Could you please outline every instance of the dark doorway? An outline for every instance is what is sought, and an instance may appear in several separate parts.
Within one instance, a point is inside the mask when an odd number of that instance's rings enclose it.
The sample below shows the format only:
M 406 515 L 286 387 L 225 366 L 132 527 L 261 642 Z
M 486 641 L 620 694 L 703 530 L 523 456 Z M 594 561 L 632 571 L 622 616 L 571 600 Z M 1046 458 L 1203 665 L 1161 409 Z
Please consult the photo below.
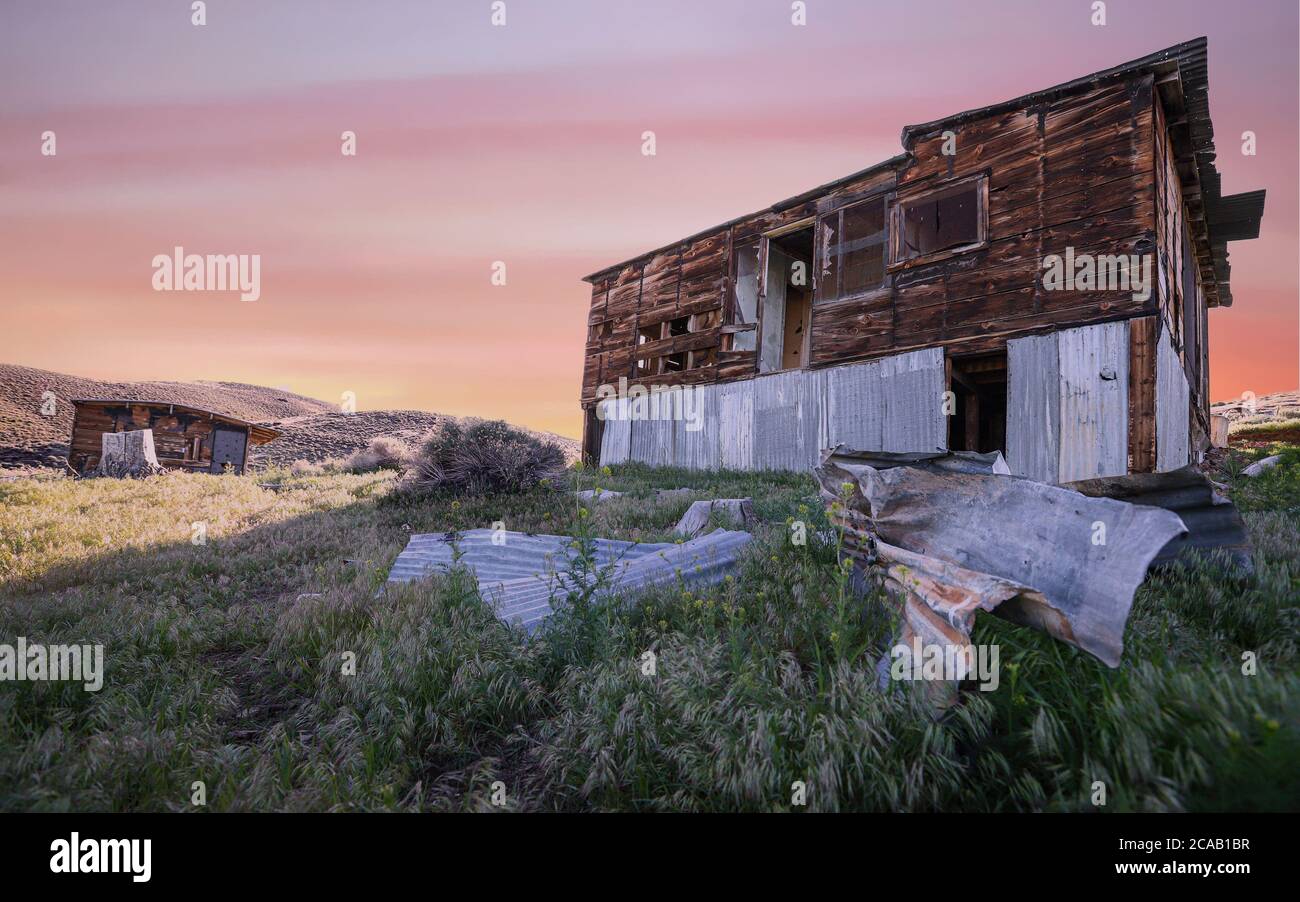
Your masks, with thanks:
M 223 473 L 226 462 L 230 464 L 236 473 L 242 473 L 244 464 L 247 435 L 246 431 L 220 426 L 213 428 L 213 449 L 210 473 Z
M 1007 358 L 1005 352 L 971 357 L 949 358 L 949 387 L 955 397 L 955 407 L 949 419 L 949 447 L 954 450 L 965 450 L 985 453 L 1005 450 L 1007 403 Z
M 759 372 L 769 372 L 804 367 L 806 363 L 812 308 L 813 229 L 812 225 L 768 238 L 767 276 L 761 306 L 759 330 Z

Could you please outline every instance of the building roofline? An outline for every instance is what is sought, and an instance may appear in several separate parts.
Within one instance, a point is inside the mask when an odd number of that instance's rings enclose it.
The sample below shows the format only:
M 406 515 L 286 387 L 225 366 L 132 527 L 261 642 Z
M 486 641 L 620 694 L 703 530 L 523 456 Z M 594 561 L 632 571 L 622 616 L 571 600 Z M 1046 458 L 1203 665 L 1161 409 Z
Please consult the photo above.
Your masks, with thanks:
M 165 406 L 171 408 L 173 413 L 177 411 L 203 415 L 210 418 L 249 429 L 254 444 L 264 444 L 283 435 L 280 431 L 232 416 L 191 405 L 164 400 L 128 398 L 86 398 L 69 400 L 73 405 L 100 406 L 106 405 L 141 406 Z
M 1178 139 L 1184 157 L 1193 163 L 1199 184 L 1201 210 L 1193 211 L 1192 226 L 1210 247 L 1209 259 L 1201 253 L 1203 276 L 1213 272 L 1213 279 L 1206 281 L 1212 305 L 1231 306 L 1232 299 L 1228 284 L 1227 241 L 1256 236 L 1263 210 L 1263 191 L 1221 197 L 1208 104 L 1207 38 L 1202 36 L 1079 78 L 984 107 L 967 110 L 928 122 L 905 126 L 900 134 L 904 153 L 762 209 L 744 215 L 596 271 L 582 279 L 589 282 L 683 244 L 716 233 L 766 212 L 777 212 L 866 175 L 905 164 L 912 156 L 912 147 L 917 138 L 954 125 L 1019 108 L 1036 106 L 1140 73 L 1155 74 L 1162 90 L 1185 106 Z

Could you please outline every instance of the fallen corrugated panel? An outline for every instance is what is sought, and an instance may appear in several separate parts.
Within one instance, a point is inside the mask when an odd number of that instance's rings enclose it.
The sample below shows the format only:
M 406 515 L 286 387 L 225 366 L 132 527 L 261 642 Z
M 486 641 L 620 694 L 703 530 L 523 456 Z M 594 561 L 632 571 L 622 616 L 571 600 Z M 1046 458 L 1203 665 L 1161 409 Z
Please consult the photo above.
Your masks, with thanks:
M 394 563 L 387 582 L 398 583 L 421 579 L 452 567 L 454 538 L 460 562 L 475 574 L 481 595 L 504 622 L 520 624 L 531 634 L 573 590 L 578 590 L 567 571 L 570 560 L 577 554 L 573 537 L 478 529 L 456 534 L 415 534 Z M 593 539 L 596 564 L 608 577 L 598 594 L 631 594 L 652 587 L 681 581 L 687 585 L 716 584 L 736 567 L 741 551 L 753 537 L 747 532 L 719 530 L 684 543 L 636 543 L 606 539 Z
M 1106 497 L 1134 504 L 1162 508 L 1175 512 L 1187 527 L 1188 534 L 1170 541 L 1153 561 L 1153 566 L 1170 564 L 1188 550 L 1207 552 L 1219 550 L 1225 553 L 1235 566 L 1247 572 L 1253 571 L 1250 542 L 1243 520 L 1233 503 L 1216 492 L 1209 479 L 1194 466 L 1187 466 L 1170 472 L 1133 474 L 1067 483 L 1065 487 L 1092 497 Z
M 1151 562 L 1171 540 L 1187 532 L 1180 518 L 1170 511 L 1084 495 L 1073 490 L 992 472 L 1001 459 L 990 455 L 917 455 L 915 462 L 876 467 L 864 462 L 863 455 L 839 450 L 827 454 L 816 471 L 824 501 L 844 504 L 837 521 L 845 527 L 846 550 L 860 563 L 874 563 L 885 575 L 888 586 L 904 598 L 906 629 L 916 635 L 945 635 L 944 643 L 967 644 L 975 610 L 989 610 L 1011 621 L 1037 628 L 1093 654 L 1111 667 L 1119 664 L 1124 628 L 1135 592 Z M 846 498 L 840 494 L 846 482 L 854 491 Z

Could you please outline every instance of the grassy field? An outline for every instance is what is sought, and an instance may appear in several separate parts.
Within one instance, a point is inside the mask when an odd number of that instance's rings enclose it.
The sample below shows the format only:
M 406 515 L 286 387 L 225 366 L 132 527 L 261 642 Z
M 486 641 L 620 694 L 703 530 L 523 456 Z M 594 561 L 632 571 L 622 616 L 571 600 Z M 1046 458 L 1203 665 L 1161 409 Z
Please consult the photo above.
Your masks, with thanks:
M 825 524 L 810 477 L 620 469 L 611 475 L 581 474 L 582 483 L 632 493 L 581 512 L 570 495 L 539 489 L 522 496 L 413 501 L 393 491 L 392 474 L 292 476 L 284 470 L 255 477 L 176 475 L 145 481 L 27 479 L 0 485 L 0 641 L 104 643 L 106 682 L 97 694 L 67 683 L 7 682 L 0 689 L 0 808 L 7 810 L 190 810 L 194 781 L 205 783 L 207 810 L 367 810 L 488 809 L 498 780 L 512 810 L 1092 810 L 1093 781 L 1107 784 L 1107 811 L 1300 809 L 1300 449 L 1290 448 L 1281 466 L 1252 481 L 1239 476 L 1241 457 L 1224 473 L 1253 533 L 1259 572 L 1251 579 L 1224 576 L 1210 563 L 1150 577 L 1138 594 L 1116 671 L 1041 634 L 983 617 L 974 641 L 1001 645 L 1002 681 L 996 693 L 971 692 L 939 723 L 911 693 L 877 691 L 873 664 L 890 637 L 890 619 L 877 598 L 844 599 L 833 544 L 791 544 L 787 519 Z M 708 497 L 751 496 L 764 525 L 736 579 L 708 593 L 664 590 L 633 604 L 585 602 L 561 613 L 532 641 L 494 619 L 463 572 L 375 596 L 409 533 L 486 527 L 502 519 L 508 529 L 664 541 L 690 501 L 649 499 L 651 488 L 696 487 Z M 807 809 L 790 805 L 795 780 L 807 785 Z M 641 655 L 656 652 L 658 676 L 642 676 Z M 1242 652 L 1255 653 L 1259 671 L 1242 675 Z M 196 522 L 206 529 L 206 544 L 193 544 Z

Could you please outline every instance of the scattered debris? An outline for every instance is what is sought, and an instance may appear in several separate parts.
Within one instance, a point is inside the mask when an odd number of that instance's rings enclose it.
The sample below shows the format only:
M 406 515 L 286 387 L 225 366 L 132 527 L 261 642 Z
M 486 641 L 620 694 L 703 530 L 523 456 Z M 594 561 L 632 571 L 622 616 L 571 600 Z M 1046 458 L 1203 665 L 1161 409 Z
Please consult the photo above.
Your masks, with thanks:
M 756 520 L 752 507 L 751 499 L 722 499 L 694 501 L 676 525 L 674 533 L 690 538 L 696 537 L 706 529 L 711 515 L 716 512 L 723 512 L 738 526 L 743 529 L 748 529 Z
M 573 537 L 478 529 L 455 534 L 413 534 L 405 550 L 397 557 L 390 571 L 388 583 L 410 582 L 452 568 L 454 556 L 475 574 L 482 597 L 504 622 L 522 625 L 531 634 L 572 591 L 582 591 L 584 587 L 572 584 L 568 566 L 577 551 Z M 740 552 L 753 538 L 748 532 L 719 530 L 684 543 L 636 543 L 606 539 L 594 539 L 594 556 L 600 569 L 609 568 L 609 579 L 600 591 L 607 594 L 627 594 L 680 580 L 687 585 L 707 585 L 719 582 L 736 567 Z
M 146 429 L 121 432 L 105 432 L 101 434 L 101 455 L 92 475 L 106 477 L 123 478 L 127 477 L 136 478 L 162 474 L 166 470 L 159 462 L 155 451 L 152 430 Z
M 1254 572 L 1248 533 L 1240 514 L 1230 500 L 1219 493 L 1215 484 L 1193 465 L 1169 472 L 1132 474 L 1067 483 L 1064 487 L 1091 497 L 1104 497 L 1139 505 L 1163 508 L 1177 514 L 1189 531 L 1187 535 L 1171 540 L 1152 562 L 1152 567 L 1173 564 L 1187 551 L 1223 551 L 1235 567 L 1246 573 Z
M 837 504 L 831 517 L 845 529 L 844 549 L 864 571 L 871 566 L 903 604 L 904 627 L 898 642 L 909 646 L 915 636 L 926 644 L 967 647 L 976 610 L 988 611 L 1019 624 L 1032 626 L 1090 653 L 1112 667 L 1119 666 L 1125 625 L 1135 592 L 1151 562 L 1171 540 L 1188 532 L 1179 517 L 1170 511 L 1084 495 L 1069 489 L 1000 474 L 1001 455 L 859 453 L 840 448 L 826 453 L 815 472 L 824 501 Z
M 1243 469 L 1243 475 L 1250 477 L 1257 477 L 1266 471 L 1275 467 L 1281 459 L 1281 455 L 1273 455 L 1255 462 L 1251 464 Z

